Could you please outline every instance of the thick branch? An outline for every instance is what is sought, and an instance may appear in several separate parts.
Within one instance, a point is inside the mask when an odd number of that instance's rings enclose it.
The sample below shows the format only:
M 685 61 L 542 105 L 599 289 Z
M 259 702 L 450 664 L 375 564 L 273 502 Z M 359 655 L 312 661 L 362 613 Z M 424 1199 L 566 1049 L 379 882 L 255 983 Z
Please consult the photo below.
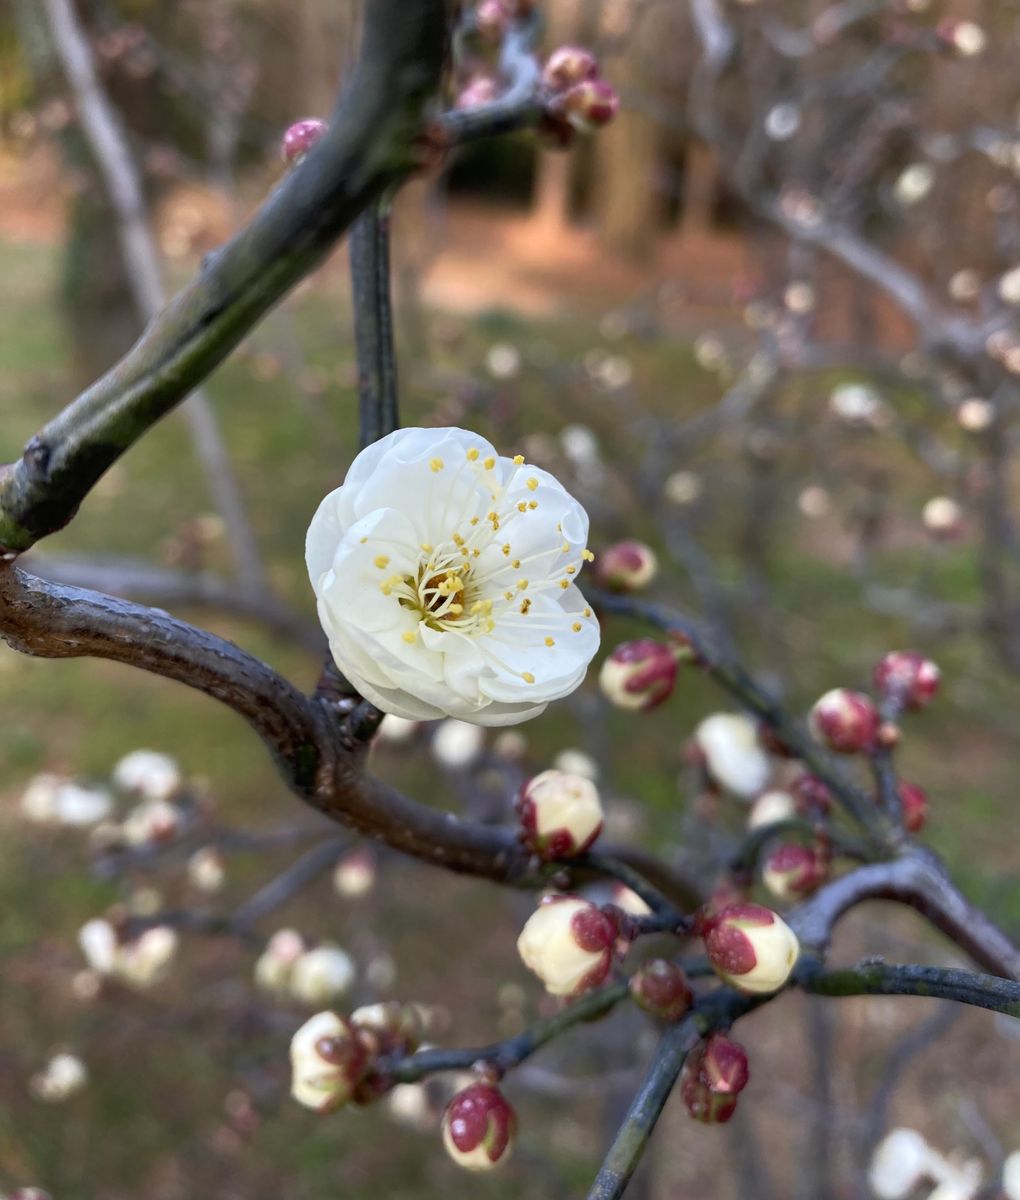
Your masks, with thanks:
M 445 6 L 442 0 L 375 0 L 367 6 L 360 66 L 324 138 L 268 200 L 246 229 L 208 259 L 202 273 L 149 327 L 127 357 L 31 440 L 21 459 L 0 471 L 0 546 L 13 556 L 66 524 L 97 479 L 135 441 L 204 379 L 273 304 L 319 263 L 362 210 L 413 167 L 413 141 L 420 128 L 424 105 L 437 88 L 444 55 Z
M 822 971 L 815 963 L 798 969 L 797 983 L 804 989 L 817 994 L 836 997 L 860 995 L 902 995 L 935 997 L 975 1006 L 1020 1018 L 1020 983 L 957 969 L 909 965 L 903 966 L 878 963 L 864 963 L 855 967 Z
M 399 404 L 391 293 L 390 229 L 390 211 L 385 199 L 363 213 L 353 227 L 350 242 L 350 256 L 358 373 L 360 443 L 363 448 L 399 427 Z

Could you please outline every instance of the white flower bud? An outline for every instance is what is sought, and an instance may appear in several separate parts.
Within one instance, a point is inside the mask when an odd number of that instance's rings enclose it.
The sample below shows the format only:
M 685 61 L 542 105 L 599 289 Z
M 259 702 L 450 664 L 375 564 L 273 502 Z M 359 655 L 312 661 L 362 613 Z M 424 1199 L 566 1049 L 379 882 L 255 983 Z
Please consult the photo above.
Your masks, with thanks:
M 142 989 L 150 987 L 164 979 L 168 973 L 179 944 L 179 939 L 175 930 L 166 926 L 157 926 L 142 933 L 138 938 L 119 947 L 115 972 L 127 984 Z
M 1002 1181 L 1003 1190 L 1007 1200 L 1020 1200 L 1020 1151 L 1015 1151 L 1006 1158 L 1003 1166 Z
M 937 537 L 951 537 L 959 533 L 963 522 L 963 510 L 957 501 L 948 496 L 935 496 L 926 503 L 922 511 L 922 521 L 929 533 Z
M 710 917 L 704 939 L 707 956 L 714 970 L 724 981 L 745 992 L 756 994 L 765 994 L 777 991 L 786 983 L 796 963 L 800 950 L 799 943 L 792 929 L 774 912 L 757 904 L 742 902 L 732 904 Z
M 367 850 L 354 850 L 343 857 L 337 865 L 333 875 L 333 886 L 339 895 L 348 899 L 358 899 L 370 893 L 375 886 L 377 874 L 374 856 Z
M 181 821 L 181 811 L 174 805 L 163 799 L 147 799 L 133 809 L 124 820 L 121 829 L 123 838 L 129 845 L 140 846 L 172 839 L 178 832 Z
M 387 713 L 379 727 L 376 739 L 384 743 L 397 744 L 402 744 L 411 740 L 422 723 Z
M 101 975 L 111 975 L 115 972 L 118 950 L 118 940 L 114 928 L 108 921 L 101 919 L 94 919 L 87 922 L 78 932 L 78 943 L 89 966 Z
M 301 1002 L 313 1005 L 323 1004 L 342 996 L 349 991 L 356 977 L 355 967 L 349 955 L 339 947 L 332 945 L 322 945 L 304 953 L 294 963 L 290 978 L 290 990 L 292 995 Z
M 760 743 L 756 724 L 747 717 L 737 714 L 718 713 L 710 716 L 701 722 L 694 734 L 695 741 L 704 756 L 707 772 L 719 786 L 739 797 L 750 799 L 759 793 L 767 783 L 771 770 L 769 759 Z
M 331 1012 L 321 1012 L 309 1019 L 293 1036 L 290 1049 L 292 1076 L 291 1096 L 301 1104 L 320 1112 L 327 1112 L 349 1102 L 368 1065 L 368 1054 L 350 1023 Z
M 65 783 L 58 788 L 56 799 L 56 818 L 60 824 L 71 827 L 81 827 L 94 825 L 104 820 L 112 811 L 113 801 L 109 792 L 102 788 L 91 788 L 72 783 Z
M 590 755 L 577 748 L 568 748 L 561 751 L 554 757 L 553 764 L 554 768 L 570 774 L 581 776 L 597 783 L 600 774 L 598 764 Z
M 75 1055 L 67 1052 L 61 1052 L 53 1056 L 42 1071 L 34 1075 L 30 1082 L 30 1091 L 35 1098 L 48 1103 L 59 1103 L 68 1099 L 83 1089 L 88 1081 L 88 1071 L 83 1061 Z
M 531 779 L 523 788 L 518 799 L 518 810 L 526 840 L 530 846 L 544 858 L 553 859 L 584 853 L 597 838 L 602 828 L 604 816 L 597 788 L 586 778 L 556 770 L 548 770 Z
M 183 781 L 177 763 L 169 755 L 147 750 L 139 750 L 130 753 L 120 760 L 115 767 L 112 776 L 114 785 L 126 792 L 133 793 L 146 800 L 167 801 L 179 792 Z
M 190 882 L 198 889 L 206 893 L 215 893 L 222 889 L 226 880 L 226 870 L 223 856 L 213 847 L 206 846 L 196 851 L 188 860 L 187 871 Z
M 255 963 L 254 974 L 256 986 L 265 991 L 280 994 L 288 990 L 294 965 L 306 950 L 306 944 L 300 934 L 290 929 L 284 929 L 276 932 L 269 940 L 264 951 Z
M 613 923 L 593 904 L 580 898 L 553 896 L 543 901 L 527 922 L 518 939 L 517 948 L 523 963 L 537 975 L 549 992 L 555 995 L 576 995 L 602 983 L 609 971 L 617 932 Z
M 972 397 L 963 401 L 957 410 L 957 418 L 961 427 L 968 432 L 977 433 L 982 432 L 990 426 L 995 416 L 995 407 L 992 402 L 978 397 Z
M 903 1200 L 910 1195 L 925 1176 L 927 1171 L 931 1152 L 927 1143 L 921 1134 L 915 1130 L 907 1128 L 897 1128 L 890 1132 L 877 1147 L 871 1162 L 869 1172 L 869 1183 L 879 1200 Z
M 454 1097 L 444 1113 L 442 1122 L 443 1142 L 448 1154 L 459 1166 L 472 1171 L 488 1171 L 509 1157 L 516 1123 L 514 1111 L 497 1087 L 477 1081 Z
M 41 824 L 57 823 L 57 797 L 61 788 L 66 783 L 61 777 L 51 774 L 40 774 L 31 779 L 22 794 L 20 802 L 21 811 L 27 820 Z
M 756 799 L 749 812 L 746 827 L 751 830 L 794 819 L 797 815 L 795 802 L 793 796 L 783 790 L 772 790 L 762 794 Z
M 934 185 L 935 175 L 933 168 L 926 163 L 914 163 L 905 168 L 898 177 L 893 188 L 895 197 L 900 204 L 907 206 L 920 202 L 928 195 Z
M 1000 298 L 1009 305 L 1020 305 L 1020 264 L 1001 276 L 998 282 L 997 288 Z

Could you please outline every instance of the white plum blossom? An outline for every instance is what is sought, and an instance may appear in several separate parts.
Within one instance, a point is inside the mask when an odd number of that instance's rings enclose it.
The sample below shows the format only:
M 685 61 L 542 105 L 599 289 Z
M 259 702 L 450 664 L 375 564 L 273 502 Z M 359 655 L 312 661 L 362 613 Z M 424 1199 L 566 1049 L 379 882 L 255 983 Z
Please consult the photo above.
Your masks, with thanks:
M 1015 1151 L 1007 1157 L 1003 1166 L 1002 1181 L 1004 1193 L 1008 1200 L 1020 1200 L 1020 1151 Z
M 877 1147 L 870 1165 L 869 1180 L 872 1189 L 881 1200 L 901 1200 L 911 1194 L 927 1173 L 931 1152 L 926 1141 L 918 1131 L 907 1128 L 897 1128 L 890 1132 Z
M 295 964 L 306 951 L 306 943 L 299 933 L 291 929 L 280 929 L 273 934 L 254 966 L 254 975 L 256 986 L 262 990 L 279 994 L 288 991 Z
M 179 939 L 176 931 L 167 926 L 156 926 L 146 930 L 133 940 L 122 942 L 112 924 L 104 919 L 94 919 L 84 925 L 78 933 L 79 946 L 90 968 L 98 975 L 117 978 L 131 986 L 144 989 L 162 980 L 168 972 L 177 951 Z
M 147 750 L 138 750 L 130 753 L 120 760 L 115 767 L 112 776 L 114 785 L 124 791 L 136 794 L 145 800 L 167 801 L 177 794 L 183 782 L 179 767 L 173 758 L 164 754 Z
M 21 797 L 21 809 L 26 818 L 37 823 L 78 827 L 93 825 L 105 819 L 112 811 L 112 798 L 106 789 L 81 786 L 53 774 L 40 774 L 31 779 Z
M 745 716 L 738 714 L 716 713 L 703 720 L 695 732 L 695 740 L 705 759 L 706 769 L 715 782 L 724 789 L 740 797 L 751 799 L 761 791 L 767 782 L 771 771 L 769 760 L 760 743 L 755 723 Z
M 358 454 L 342 486 L 324 498 L 307 532 L 306 559 L 320 618 L 337 665 L 362 695 L 385 712 L 413 720 L 449 716 L 483 725 L 509 725 L 537 716 L 553 700 L 566 696 L 579 685 L 599 644 L 598 624 L 574 581 L 587 559 L 588 514 L 549 473 L 501 455 L 481 436 L 456 428 L 398 430 Z

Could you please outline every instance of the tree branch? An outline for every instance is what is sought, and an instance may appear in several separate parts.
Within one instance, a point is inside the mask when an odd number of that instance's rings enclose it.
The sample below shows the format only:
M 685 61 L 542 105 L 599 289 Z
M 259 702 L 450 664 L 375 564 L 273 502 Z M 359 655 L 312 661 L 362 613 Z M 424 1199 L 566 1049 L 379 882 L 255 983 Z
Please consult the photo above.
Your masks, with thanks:
M 31 440 L 20 460 L 0 470 L 0 548 L 12 557 L 68 523 L 92 486 L 116 459 L 214 369 L 252 326 L 287 290 L 318 265 L 360 212 L 414 166 L 414 138 L 419 133 L 425 104 L 437 89 L 445 48 L 445 4 L 440 0 L 375 0 L 367 6 L 361 57 L 351 85 L 339 105 L 328 132 L 300 166 L 285 179 L 246 228 L 208 260 L 200 276 L 170 303 L 125 358 Z
M 390 210 L 385 198 L 362 214 L 353 227 L 350 242 L 350 259 L 358 376 L 360 446 L 364 448 L 399 427 L 399 402 L 391 291 L 390 232 Z
M 926 996 L 955 1001 L 1020 1018 L 1020 983 L 991 976 L 957 969 L 910 965 L 890 965 L 866 962 L 851 968 L 824 970 L 818 960 L 804 959 L 799 965 L 795 978 L 798 985 L 808 992 L 833 997 L 842 997 L 858 995 L 895 995 Z

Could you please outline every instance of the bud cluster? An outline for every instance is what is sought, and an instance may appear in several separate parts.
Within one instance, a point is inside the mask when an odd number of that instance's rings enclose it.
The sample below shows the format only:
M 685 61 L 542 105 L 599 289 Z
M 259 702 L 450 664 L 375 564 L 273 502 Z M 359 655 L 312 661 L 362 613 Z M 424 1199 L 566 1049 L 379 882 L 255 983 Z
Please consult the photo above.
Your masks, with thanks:
M 543 68 L 542 83 L 545 100 L 543 131 L 555 144 L 568 145 L 574 132 L 591 133 L 610 122 L 619 110 L 619 98 L 615 89 L 601 77 L 599 63 L 593 54 L 581 47 L 561 46 L 551 54 Z
M 178 948 L 179 939 L 175 930 L 168 926 L 157 926 L 150 928 L 133 938 L 123 937 L 121 929 L 109 920 L 98 918 L 86 923 L 78 933 L 79 946 L 89 966 L 97 975 L 117 979 L 130 986 L 141 989 L 148 988 L 163 980 L 168 973 Z
M 281 997 L 289 997 L 310 1005 L 319 1005 L 336 999 L 349 991 L 356 979 L 356 969 L 349 955 L 339 946 L 326 943 L 309 949 L 300 934 L 293 930 L 283 929 L 273 935 L 255 964 L 254 973 L 256 985 L 261 989 Z
M 690 1116 L 703 1123 L 721 1124 L 730 1120 L 737 1108 L 737 1097 L 749 1081 L 749 1068 L 747 1055 L 742 1046 L 721 1034 L 716 1033 L 711 1035 L 689 1054 L 681 1073 L 679 1084 L 681 1097 Z

